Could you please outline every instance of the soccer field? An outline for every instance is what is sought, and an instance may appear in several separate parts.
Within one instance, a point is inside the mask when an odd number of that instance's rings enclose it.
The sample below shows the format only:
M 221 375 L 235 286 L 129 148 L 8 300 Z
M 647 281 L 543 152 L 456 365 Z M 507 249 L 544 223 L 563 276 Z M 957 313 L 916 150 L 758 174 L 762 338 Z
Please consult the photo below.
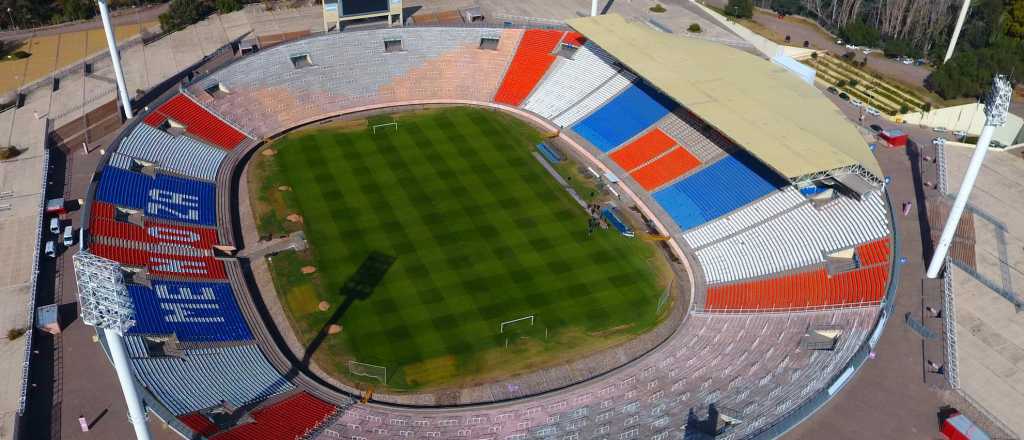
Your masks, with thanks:
M 334 319 L 342 331 L 326 337 L 315 353 L 318 364 L 333 372 L 346 375 L 348 359 L 387 367 L 387 387 L 397 389 L 425 388 L 461 384 L 511 374 L 597 349 L 653 328 L 659 317 L 656 310 L 668 278 L 666 265 L 655 246 L 602 229 L 587 237 L 587 215 L 530 154 L 540 137 L 537 131 L 508 115 L 479 109 L 457 108 L 396 115 L 399 129 L 321 128 L 299 131 L 273 143 L 274 156 L 257 154 L 252 165 L 261 180 L 251 184 L 254 204 L 269 206 L 276 218 L 260 218 L 261 233 L 299 227 L 279 219 L 297 211 L 312 250 L 302 253 L 286 252 L 273 257 L 272 266 L 279 295 L 302 340 L 308 344 Z M 529 315 L 536 316 L 532 328 L 524 321 L 500 335 L 499 323 Z M 308 264 L 317 268 L 314 274 L 303 274 L 300 269 Z M 326 312 L 316 307 L 322 300 L 331 304 Z

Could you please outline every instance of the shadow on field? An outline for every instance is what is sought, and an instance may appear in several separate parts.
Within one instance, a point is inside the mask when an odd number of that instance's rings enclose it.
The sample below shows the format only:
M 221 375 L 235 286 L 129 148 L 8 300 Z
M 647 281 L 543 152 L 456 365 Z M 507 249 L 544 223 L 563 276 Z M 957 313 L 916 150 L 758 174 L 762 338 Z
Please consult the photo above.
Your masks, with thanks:
M 383 253 L 374 251 L 370 253 L 340 289 L 339 294 L 344 297 L 343 302 L 322 327 L 316 336 L 309 344 L 301 361 L 302 365 L 307 366 L 314 353 L 322 344 L 328 335 L 330 327 L 340 321 L 350 307 L 358 300 L 366 300 L 380 283 L 397 258 Z

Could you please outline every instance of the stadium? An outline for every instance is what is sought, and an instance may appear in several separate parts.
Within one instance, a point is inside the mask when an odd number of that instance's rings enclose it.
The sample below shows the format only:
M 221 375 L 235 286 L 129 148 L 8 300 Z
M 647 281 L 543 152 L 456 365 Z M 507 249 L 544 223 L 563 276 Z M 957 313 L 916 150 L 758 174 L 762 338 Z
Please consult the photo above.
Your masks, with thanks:
M 895 229 L 883 174 L 863 137 L 822 94 L 778 65 L 722 44 L 672 36 L 612 14 L 567 21 L 567 26 L 419 27 L 360 30 L 309 36 L 264 49 L 188 79 L 121 128 L 96 170 L 84 206 L 82 250 L 75 258 L 82 293 L 120 291 L 134 320 L 122 339 L 144 405 L 183 438 L 239 439 L 532 438 L 776 438 L 797 425 L 844 387 L 878 342 L 896 286 Z M 495 351 L 511 353 L 543 357 L 488 376 L 492 363 L 471 371 L 471 381 L 451 377 L 468 367 L 431 364 L 430 358 L 456 355 L 468 365 Z M 548 333 L 580 327 L 612 342 L 548 342 Z M 289 294 L 306 287 L 323 291 L 302 302 Z M 411 365 L 426 362 L 428 370 L 415 380 Z M 559 181 L 559 168 L 575 172 L 573 182 Z M 504 327 L 528 318 L 509 338 Z M 538 343 L 555 354 L 529 351 Z M 481 303 L 476 290 L 496 297 Z M 258 172 L 260 163 L 281 172 Z

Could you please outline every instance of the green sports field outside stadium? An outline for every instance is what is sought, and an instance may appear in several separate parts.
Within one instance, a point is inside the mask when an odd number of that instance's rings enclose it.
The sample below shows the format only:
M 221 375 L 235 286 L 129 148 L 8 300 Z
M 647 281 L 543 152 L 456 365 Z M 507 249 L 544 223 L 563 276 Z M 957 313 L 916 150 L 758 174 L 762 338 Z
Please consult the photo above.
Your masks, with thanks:
M 379 127 L 375 133 L 363 122 L 297 131 L 271 144 L 272 154 L 256 154 L 250 167 L 250 186 L 261 234 L 278 234 L 302 228 L 312 248 L 302 253 L 286 252 L 273 256 L 271 265 L 278 294 L 302 342 L 315 347 L 315 361 L 330 372 L 360 381 L 348 372 L 348 360 L 387 367 L 387 389 L 425 389 L 469 384 L 513 374 L 609 346 L 652 328 L 659 318 L 656 309 L 668 283 L 667 266 L 654 245 L 622 236 L 612 229 L 587 232 L 588 216 L 531 154 L 540 137 L 537 131 L 508 115 L 482 109 L 453 108 L 395 115 L 398 127 Z M 500 322 L 527 316 L 535 318 L 506 326 L 505 333 L 499 333 Z M 326 334 L 328 324 L 340 325 L 340 333 Z M 330 304 L 326 312 L 317 307 L 322 300 Z M 290 214 L 301 214 L 301 219 L 284 220 Z M 315 273 L 302 273 L 305 266 L 315 267 Z M 369 125 L 393 119 L 376 117 Z

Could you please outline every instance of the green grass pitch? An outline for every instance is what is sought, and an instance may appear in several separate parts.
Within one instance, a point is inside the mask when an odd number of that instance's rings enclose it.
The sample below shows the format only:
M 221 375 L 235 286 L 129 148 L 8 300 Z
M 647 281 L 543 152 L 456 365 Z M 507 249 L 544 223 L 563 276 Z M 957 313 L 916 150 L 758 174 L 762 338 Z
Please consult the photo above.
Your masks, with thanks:
M 309 344 L 332 316 L 340 315 L 341 333 L 328 336 L 316 352 L 318 363 L 336 363 L 327 368 L 343 373 L 346 358 L 388 367 L 388 388 L 424 388 L 522 367 L 530 363 L 509 354 L 498 323 L 532 314 L 538 319 L 529 332 L 530 355 L 549 361 L 574 348 L 601 343 L 608 332 L 618 328 L 632 336 L 656 325 L 656 306 L 665 287 L 655 246 L 604 229 L 587 236 L 587 215 L 530 154 L 540 138 L 536 130 L 507 115 L 479 109 L 457 108 L 398 115 L 399 129 L 319 129 L 296 132 L 276 142 L 263 188 L 290 185 L 286 205 L 302 214 L 311 252 L 309 257 L 286 252 L 274 257 L 272 265 L 278 292 L 302 339 Z M 318 269 L 314 276 L 300 274 L 300 268 L 309 263 Z M 324 313 L 314 307 L 323 299 L 332 307 Z

